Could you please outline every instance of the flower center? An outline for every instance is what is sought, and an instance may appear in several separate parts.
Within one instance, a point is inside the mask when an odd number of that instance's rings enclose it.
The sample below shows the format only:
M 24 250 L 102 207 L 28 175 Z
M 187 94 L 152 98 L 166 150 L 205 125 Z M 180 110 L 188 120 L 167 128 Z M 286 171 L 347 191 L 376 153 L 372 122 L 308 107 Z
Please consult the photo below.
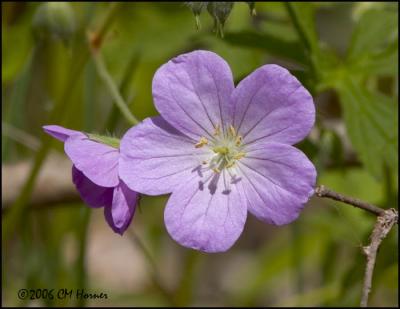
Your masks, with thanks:
M 239 160 L 247 154 L 243 151 L 242 138 L 236 131 L 234 127 L 230 125 L 225 132 L 221 132 L 220 126 L 217 125 L 214 132 L 213 137 L 210 141 L 206 137 L 201 137 L 198 143 L 195 144 L 195 148 L 200 148 L 206 146 L 210 148 L 215 154 L 210 160 L 201 162 L 206 165 L 216 173 L 220 173 L 224 169 L 228 169 L 234 166 L 237 160 Z

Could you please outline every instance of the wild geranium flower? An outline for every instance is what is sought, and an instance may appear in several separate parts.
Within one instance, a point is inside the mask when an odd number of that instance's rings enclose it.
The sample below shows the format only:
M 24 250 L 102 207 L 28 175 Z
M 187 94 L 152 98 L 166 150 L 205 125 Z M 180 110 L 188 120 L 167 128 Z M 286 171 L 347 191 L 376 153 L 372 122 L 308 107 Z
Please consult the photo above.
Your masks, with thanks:
M 104 213 L 106 221 L 115 232 L 122 235 L 129 225 L 133 217 L 139 194 L 129 189 L 125 183 L 119 178 L 119 163 L 120 159 L 119 144 L 119 140 L 112 138 L 90 134 L 68 129 L 55 125 L 43 126 L 44 131 L 50 135 L 65 143 L 64 148 L 66 153 L 73 163 L 72 172 L 72 180 L 85 203 L 89 206 L 95 208 L 104 207 Z
M 167 229 L 173 239 L 184 246 L 207 252 L 220 252 L 229 249 L 242 233 L 248 211 L 260 219 L 270 224 L 283 225 L 295 220 L 313 192 L 316 179 L 315 167 L 301 151 L 291 146 L 304 138 L 309 132 L 315 122 L 315 110 L 312 97 L 296 78 L 285 69 L 277 65 L 264 65 L 242 80 L 235 89 L 229 65 L 216 54 L 206 51 L 195 51 L 174 58 L 159 68 L 153 79 L 153 94 L 155 105 L 161 116 L 149 118 L 127 132 L 121 144 L 120 176 L 131 189 L 150 195 L 172 193 L 165 208 L 164 218 Z

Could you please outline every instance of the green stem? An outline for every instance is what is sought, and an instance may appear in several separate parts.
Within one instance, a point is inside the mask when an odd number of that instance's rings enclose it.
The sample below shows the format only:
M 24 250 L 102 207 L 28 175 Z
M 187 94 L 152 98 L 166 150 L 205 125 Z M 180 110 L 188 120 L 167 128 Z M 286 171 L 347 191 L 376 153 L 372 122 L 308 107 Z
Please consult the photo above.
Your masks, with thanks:
M 42 143 L 40 148 L 36 154 L 33 166 L 28 177 L 21 190 L 20 194 L 11 207 L 6 217 L 3 216 L 2 233 L 2 240 L 3 245 L 18 225 L 23 214 L 27 206 L 37 177 L 41 167 L 50 149 L 52 139 L 44 134 L 42 134 L 41 142 Z M 68 101 L 72 93 L 77 80 L 89 56 L 89 52 L 87 48 L 82 50 L 79 45 L 76 49 L 78 60 L 74 62 L 74 65 L 71 70 L 67 81 L 65 85 L 63 96 L 57 102 L 49 118 L 49 123 L 60 123 L 64 116 L 64 112 L 74 104 L 68 104 Z M 106 17 L 103 22 L 99 27 L 99 31 L 97 36 L 101 43 L 101 41 L 105 34 L 116 11 L 117 4 L 113 3 Z
M 284 4 L 291 20 L 293 24 L 301 42 L 304 46 L 307 51 L 310 52 L 311 50 L 311 45 L 307 38 L 306 34 L 300 23 L 296 13 L 295 10 L 290 2 L 284 2 Z
M 197 275 L 198 265 L 201 259 L 202 254 L 194 250 L 187 250 L 185 253 L 184 260 L 181 267 L 182 271 L 182 275 L 178 286 L 174 294 L 175 304 L 180 307 L 185 307 L 190 306 L 193 299 Z
M 121 5 L 121 3 L 116 2 L 112 2 L 110 5 L 106 15 L 100 24 L 97 31 L 96 32 L 97 38 L 101 44 L 102 40 L 109 29 L 110 25 L 111 25 L 116 14 Z
M 37 51 L 37 47 L 35 46 L 30 53 L 29 57 L 20 75 L 14 82 L 9 104 L 6 105 L 5 122 L 18 128 L 23 128 L 24 120 L 22 111 L 24 110 L 29 89 L 29 87 L 32 77 L 33 64 L 36 57 Z M 4 136 L 2 140 L 2 158 L 3 162 L 7 161 L 12 155 L 10 149 L 12 145 L 11 140 L 9 136 Z
M 119 91 L 125 100 L 129 102 L 128 88 L 129 89 L 131 78 L 134 75 L 139 63 L 141 54 L 137 49 L 133 50 L 125 70 L 124 71 L 123 76 L 121 80 L 121 84 L 119 86 Z M 109 132 L 113 132 L 117 126 L 117 122 L 119 118 L 119 112 L 117 106 L 113 105 L 109 114 L 109 116 L 105 126 L 105 129 L 109 131 Z
M 105 65 L 102 57 L 99 50 L 93 50 L 92 53 L 95 66 L 99 75 L 108 88 L 109 91 L 114 100 L 114 102 L 120 110 L 122 114 L 131 125 L 135 125 L 140 122 L 130 111 L 127 105 L 121 95 L 116 85 L 110 75 Z
M 88 231 L 88 226 L 90 219 L 91 212 L 89 208 L 85 206 L 82 210 L 82 221 L 78 231 L 79 249 L 79 255 L 77 261 L 77 272 L 76 270 L 77 278 L 77 288 L 85 290 L 86 286 L 87 277 L 86 276 L 86 247 Z M 87 301 L 83 298 L 78 299 L 77 303 L 78 307 L 84 307 Z
M 291 252 L 292 256 L 292 260 L 294 280 L 293 281 L 296 293 L 296 294 L 301 295 L 304 291 L 303 259 L 301 232 L 302 227 L 300 221 L 295 221 L 291 226 L 290 230 L 291 236 L 292 248 Z
M 309 41 L 307 37 L 306 32 L 303 28 L 302 24 L 300 22 L 294 7 L 293 7 L 292 3 L 288 2 L 284 2 L 285 7 L 297 33 L 300 41 L 301 43 L 304 47 L 308 60 L 312 74 L 313 77 L 317 76 L 316 75 L 316 70 L 313 58 L 312 59 L 312 54 L 313 50 L 311 42 Z
M 143 254 L 151 269 L 151 277 L 153 282 L 156 287 L 161 293 L 165 299 L 167 301 L 173 306 L 175 305 L 174 298 L 169 290 L 165 288 L 161 281 L 159 274 L 159 271 L 156 263 L 153 257 L 139 237 L 132 231 L 129 231 L 130 234 L 135 243 L 140 250 Z

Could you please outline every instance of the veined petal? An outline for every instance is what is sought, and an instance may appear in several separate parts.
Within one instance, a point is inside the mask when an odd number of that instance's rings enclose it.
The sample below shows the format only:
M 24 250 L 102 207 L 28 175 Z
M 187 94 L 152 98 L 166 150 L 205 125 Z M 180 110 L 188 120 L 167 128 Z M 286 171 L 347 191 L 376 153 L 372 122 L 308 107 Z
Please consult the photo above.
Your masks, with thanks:
M 250 212 L 258 218 L 268 223 L 279 225 L 290 223 L 297 218 L 304 205 L 313 194 L 316 180 L 316 171 L 314 166 L 304 154 L 299 150 L 287 144 L 271 143 L 260 143 L 248 151 L 245 157 L 240 160 L 237 165 L 240 175 L 243 179 L 243 183 L 247 198 L 249 202 L 248 208 Z
M 304 138 L 310 131 L 315 121 L 315 109 L 311 95 L 289 71 L 282 67 L 270 64 L 272 65 L 265 65 L 258 69 L 241 81 L 235 90 L 232 96 L 232 100 L 234 104 L 234 125 L 242 136 L 245 144 L 249 144 L 259 141 L 276 142 L 288 144 L 293 144 L 298 142 Z
M 215 174 L 208 172 L 205 182 L 199 181 L 198 177 L 193 177 L 185 182 L 173 192 L 165 208 L 164 218 L 167 229 L 172 238 L 183 246 L 206 252 L 222 252 L 228 250 L 239 237 L 242 232 L 247 216 L 247 202 L 238 182 L 232 184 L 225 170 L 219 174 Z
M 99 186 L 95 184 L 91 181 L 80 171 L 74 166 L 72 168 L 72 179 L 81 197 L 86 204 L 91 207 L 97 208 L 102 207 L 106 207 L 111 206 L 112 202 L 113 194 L 113 188 L 103 187 Z
M 211 151 L 204 148 L 195 148 L 195 141 L 187 137 L 175 129 L 170 125 L 161 117 L 146 118 L 143 122 L 127 131 L 121 140 L 120 149 L 121 155 L 119 171 L 120 176 L 131 189 L 149 195 L 158 195 L 172 192 L 178 186 L 193 174 L 197 174 L 201 173 L 200 168 L 202 161 L 212 156 Z
M 131 190 L 121 181 L 119 185 L 114 188 L 112 203 L 109 207 L 105 207 L 104 211 L 106 220 L 110 226 L 116 233 L 123 234 L 128 227 L 132 220 L 136 207 L 139 196 L 139 193 Z
M 47 125 L 42 127 L 46 133 L 59 140 L 63 142 L 65 142 L 67 138 L 68 138 L 73 135 L 76 135 L 85 136 L 82 132 L 65 128 L 57 125 Z
M 119 153 L 118 149 L 112 147 L 101 143 L 90 140 L 86 135 L 73 135 L 65 141 L 64 149 L 67 154 L 77 169 L 79 170 L 94 183 L 103 187 L 113 187 L 119 184 L 118 169 Z
M 218 124 L 223 129 L 227 123 L 231 123 L 232 106 L 230 102 L 230 97 L 234 88 L 232 73 L 227 63 L 220 57 L 216 54 L 208 51 L 196 51 L 181 55 L 171 60 L 159 68 L 155 74 L 152 85 L 154 102 L 157 109 L 167 122 L 185 134 L 197 140 L 201 136 L 211 138 Z

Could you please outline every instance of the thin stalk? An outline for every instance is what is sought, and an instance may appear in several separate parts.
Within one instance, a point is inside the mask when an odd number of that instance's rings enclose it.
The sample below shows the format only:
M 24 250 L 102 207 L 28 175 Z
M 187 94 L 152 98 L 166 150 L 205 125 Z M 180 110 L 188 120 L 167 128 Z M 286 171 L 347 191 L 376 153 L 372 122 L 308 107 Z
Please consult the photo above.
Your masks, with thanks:
M 305 51 L 312 75 L 315 79 L 316 75 L 316 69 L 312 54 L 313 53 L 312 46 L 307 37 L 306 32 L 303 28 L 302 24 L 300 22 L 296 12 L 294 8 L 293 7 L 292 3 L 288 2 L 284 2 L 285 7 L 297 33 L 300 41 L 301 43 L 304 47 Z
M 142 253 L 149 265 L 151 269 L 151 278 L 156 288 L 160 291 L 163 296 L 171 305 L 175 305 L 175 302 L 173 296 L 170 291 L 166 288 L 164 286 L 161 281 L 159 273 L 159 270 L 155 261 L 151 254 L 139 237 L 132 231 L 129 231 L 129 233 L 138 248 Z
M 307 38 L 306 34 L 300 23 L 296 13 L 295 10 L 290 2 L 284 2 L 285 7 L 298 35 L 301 42 L 304 46 L 307 51 L 310 52 L 311 50 L 311 45 Z
M 85 290 L 87 284 L 86 267 L 86 250 L 88 230 L 88 225 L 90 220 L 91 210 L 87 207 L 82 208 L 82 221 L 77 234 L 79 243 L 79 255 L 77 261 L 77 272 L 76 270 L 77 278 L 77 288 Z M 86 303 L 86 299 L 84 297 L 80 297 L 77 302 L 78 307 L 84 307 Z
M 315 190 L 315 192 L 316 196 L 321 197 L 333 199 L 353 206 L 362 209 L 371 213 L 378 216 L 383 214 L 385 213 L 385 209 L 380 208 L 376 206 L 360 200 L 355 198 L 345 196 L 339 193 L 333 191 L 329 189 L 322 185 L 319 185 Z
M 92 54 L 95 66 L 99 75 L 108 88 L 109 91 L 112 97 L 114 102 L 117 106 L 125 118 L 131 125 L 135 125 L 140 122 L 131 112 L 128 107 L 121 95 L 117 87 L 109 73 L 105 65 L 102 57 L 99 50 L 92 50 Z
M 3 217 L 2 234 L 3 245 L 19 224 L 19 221 L 27 206 L 37 177 L 41 167 L 49 152 L 52 141 L 52 139 L 44 134 L 42 133 L 41 146 L 36 154 L 31 171 L 21 190 L 20 194 L 11 207 L 6 217 Z M 74 104 L 67 104 L 78 79 L 77 76 L 79 76 L 90 54 L 89 53 L 88 49 L 77 48 L 78 58 L 70 72 L 69 76 L 64 89 L 64 94 L 54 108 L 49 118 L 49 123 L 60 123 L 64 116 L 64 112 Z M 100 25 L 99 30 L 96 36 L 97 40 L 100 44 L 116 12 L 117 3 L 112 3 L 106 17 Z

